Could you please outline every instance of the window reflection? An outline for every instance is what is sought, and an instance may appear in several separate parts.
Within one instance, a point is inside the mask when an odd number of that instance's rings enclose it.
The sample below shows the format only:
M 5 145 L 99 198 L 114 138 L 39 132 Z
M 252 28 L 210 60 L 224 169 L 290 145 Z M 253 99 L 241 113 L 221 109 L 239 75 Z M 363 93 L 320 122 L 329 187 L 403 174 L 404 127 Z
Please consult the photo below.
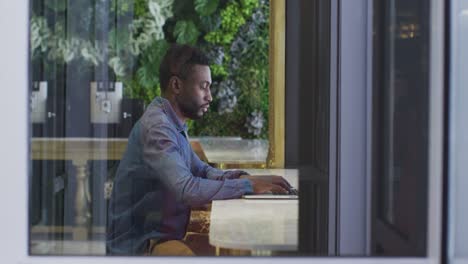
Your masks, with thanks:
M 83 1 L 65 4 L 51 1 L 33 1 L 31 23 L 31 89 L 32 165 L 30 207 L 31 241 L 31 254 L 105 254 L 109 204 L 115 187 L 116 172 L 128 142 L 127 137 L 149 103 L 162 92 L 156 71 L 171 42 L 198 44 L 214 62 L 212 66 L 212 86 L 214 102 L 204 121 L 187 124 L 190 143 L 200 159 L 209 162 L 210 155 L 203 156 L 205 139 L 197 140 L 197 136 L 230 136 L 221 140 L 221 149 L 234 145 L 240 148 L 253 146 L 259 157 L 265 157 L 268 118 L 268 78 L 267 63 L 268 37 L 264 37 L 268 29 L 268 1 L 212 1 L 218 5 L 202 5 L 210 1 L 194 1 L 195 6 L 185 5 L 183 1 L 140 0 L 128 3 L 123 1 Z M 384 74 L 382 83 L 378 86 L 384 94 L 380 113 L 384 131 L 378 139 L 383 143 L 378 195 L 379 201 L 378 217 L 406 238 L 413 237 L 408 232 L 416 230 L 425 232 L 425 219 L 419 222 L 413 216 L 426 214 L 407 209 L 415 204 L 424 211 L 425 201 L 416 197 L 414 201 L 405 204 L 407 195 L 413 198 L 411 191 L 424 197 L 427 130 L 427 23 L 428 5 L 415 5 L 398 1 L 387 1 L 386 13 L 382 17 L 386 19 L 383 50 L 385 66 L 379 73 Z M 288 209 L 269 212 L 269 218 L 258 218 L 253 230 L 268 233 L 270 227 L 265 223 L 274 223 L 287 229 L 287 234 L 269 239 L 258 237 L 261 243 L 271 242 L 280 236 L 279 251 L 286 250 L 288 254 L 295 254 L 297 218 L 296 206 Z M 207 227 L 205 208 L 199 208 L 190 215 L 196 226 L 187 226 L 203 234 Z M 316 209 L 324 214 L 312 217 L 318 223 L 326 218 L 326 207 L 320 207 L 326 196 L 317 186 L 308 198 L 316 199 Z M 317 96 L 315 100 L 327 110 L 314 107 L 314 121 L 325 117 L 319 130 L 326 130 L 328 103 Z M 283 175 L 290 182 L 297 182 L 297 171 L 277 170 L 266 172 Z M 311 240 L 318 238 L 316 248 L 326 245 L 325 231 L 317 224 L 312 229 L 320 231 Z M 225 168 L 238 168 L 246 163 L 210 162 L 214 166 Z M 247 157 L 251 163 L 240 169 L 264 168 L 266 163 Z M 189 9 L 198 14 L 195 20 L 190 16 L 176 16 Z M 379 254 L 386 254 L 386 247 L 378 241 L 375 251 Z M 222 242 L 226 237 L 237 238 L 239 233 L 233 232 L 216 237 Z M 255 62 L 241 71 L 244 58 Z M 329 136 L 319 134 L 312 141 L 320 142 Z M 313 158 L 328 164 L 328 155 Z M 242 6 L 250 11 L 233 16 Z M 224 253 L 209 247 L 206 254 Z M 235 230 L 233 226 L 226 225 L 218 230 Z M 259 250 L 255 253 L 271 255 L 271 251 Z M 252 251 L 238 251 L 237 255 L 252 254 Z M 231 19 L 212 19 L 217 14 Z M 318 153 L 316 149 L 308 148 L 305 153 Z M 241 38 L 231 32 L 237 31 L 245 36 Z M 328 151 L 327 144 L 323 144 L 323 153 Z M 229 52 L 242 55 L 239 59 Z M 412 186 L 423 190 L 414 192 Z M 217 140 L 208 140 L 207 146 Z M 250 216 L 237 218 L 250 220 Z M 233 71 L 239 76 L 229 76 Z
M 376 159 L 375 165 L 377 169 L 374 176 L 378 186 L 376 210 L 378 218 L 374 224 L 374 249 L 377 254 L 386 255 L 404 254 L 411 255 L 425 255 L 426 228 L 427 222 L 425 218 L 427 207 L 426 197 L 428 180 L 427 168 L 428 164 L 428 139 L 429 87 L 428 83 L 429 75 L 428 55 L 429 49 L 428 26 L 428 4 L 423 1 L 408 1 L 390 0 L 385 3 L 381 14 L 383 23 L 382 40 L 378 44 L 376 52 L 381 52 L 382 56 L 379 62 L 381 67 L 376 74 L 378 83 L 374 91 L 380 96 L 376 104 L 375 112 L 377 123 L 382 127 L 376 128 L 379 134 L 376 143 L 379 155 Z M 386 238 L 394 236 L 393 239 Z
M 171 43 L 190 44 L 198 47 L 208 55 L 211 65 L 213 102 L 203 121 L 188 123 L 191 145 L 202 160 L 220 168 L 265 168 L 268 148 L 268 92 L 269 0 L 219 1 L 194 1 L 193 5 L 183 1 L 151 0 L 122 1 L 118 0 L 94 1 L 77 1 L 31 0 L 30 34 L 31 46 L 30 69 L 32 82 L 30 90 L 31 124 L 32 135 L 31 144 L 32 155 L 30 183 L 30 225 L 32 254 L 104 254 L 108 217 L 108 209 L 117 169 L 128 142 L 127 137 L 152 100 L 161 94 L 160 77 L 157 69 Z M 196 225 L 207 221 L 206 209 L 191 213 Z M 241 155 L 224 155 L 232 151 L 253 153 L 246 158 Z M 209 153 L 209 149 L 214 149 L 215 154 L 223 153 L 223 159 Z M 204 223 L 195 230 L 208 228 Z M 216 254 L 212 247 L 208 254 Z

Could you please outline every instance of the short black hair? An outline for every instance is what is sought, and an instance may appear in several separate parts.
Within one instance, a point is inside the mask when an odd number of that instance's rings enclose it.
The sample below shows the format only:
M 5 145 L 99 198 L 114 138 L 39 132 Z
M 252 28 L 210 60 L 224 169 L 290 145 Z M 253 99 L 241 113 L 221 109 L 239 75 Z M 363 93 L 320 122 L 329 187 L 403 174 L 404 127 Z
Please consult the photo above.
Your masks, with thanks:
M 170 78 L 173 76 L 177 76 L 185 80 L 189 75 L 194 65 L 204 65 L 209 66 L 209 60 L 207 56 L 200 50 L 194 47 L 187 45 L 172 44 L 168 50 L 163 58 L 159 67 L 159 78 L 161 87 L 161 91 L 164 92 L 168 86 Z

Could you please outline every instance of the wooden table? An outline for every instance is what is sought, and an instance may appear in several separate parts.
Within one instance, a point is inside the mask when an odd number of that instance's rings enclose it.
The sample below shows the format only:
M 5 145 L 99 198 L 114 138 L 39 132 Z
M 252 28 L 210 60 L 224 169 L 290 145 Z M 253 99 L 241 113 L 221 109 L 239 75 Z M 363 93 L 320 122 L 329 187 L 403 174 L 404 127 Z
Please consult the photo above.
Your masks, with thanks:
M 297 250 L 298 242 L 298 200 L 257 200 L 235 199 L 233 200 L 223 200 L 213 201 L 211 210 L 210 229 L 209 238 L 210 244 L 216 247 L 218 252 L 220 248 L 249 250 L 255 255 L 269 255 L 274 251 L 293 251 Z M 251 174 L 269 174 L 280 175 L 286 178 L 293 186 L 297 188 L 298 170 L 280 169 L 259 169 L 257 170 L 246 170 Z

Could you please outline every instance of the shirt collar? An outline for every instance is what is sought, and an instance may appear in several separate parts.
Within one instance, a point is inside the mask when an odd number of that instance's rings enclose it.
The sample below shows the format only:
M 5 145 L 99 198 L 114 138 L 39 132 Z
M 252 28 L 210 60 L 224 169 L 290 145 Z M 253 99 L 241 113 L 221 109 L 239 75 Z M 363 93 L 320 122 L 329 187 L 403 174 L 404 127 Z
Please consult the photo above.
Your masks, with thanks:
M 156 97 L 153 101 L 153 103 L 162 108 L 162 110 L 166 113 L 169 118 L 169 119 L 176 127 L 178 131 L 179 132 L 183 132 L 181 131 L 187 132 L 187 124 L 182 122 L 177 116 L 172 106 L 168 100 L 162 97 Z

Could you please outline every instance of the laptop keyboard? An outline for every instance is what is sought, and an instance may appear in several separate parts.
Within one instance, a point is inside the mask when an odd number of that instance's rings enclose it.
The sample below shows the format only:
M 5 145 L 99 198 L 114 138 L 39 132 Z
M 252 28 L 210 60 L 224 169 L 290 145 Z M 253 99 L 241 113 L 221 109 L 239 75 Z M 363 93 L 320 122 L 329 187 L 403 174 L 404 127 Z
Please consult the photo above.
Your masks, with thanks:
M 298 190 L 294 188 L 290 188 L 288 194 L 289 195 L 298 195 Z

